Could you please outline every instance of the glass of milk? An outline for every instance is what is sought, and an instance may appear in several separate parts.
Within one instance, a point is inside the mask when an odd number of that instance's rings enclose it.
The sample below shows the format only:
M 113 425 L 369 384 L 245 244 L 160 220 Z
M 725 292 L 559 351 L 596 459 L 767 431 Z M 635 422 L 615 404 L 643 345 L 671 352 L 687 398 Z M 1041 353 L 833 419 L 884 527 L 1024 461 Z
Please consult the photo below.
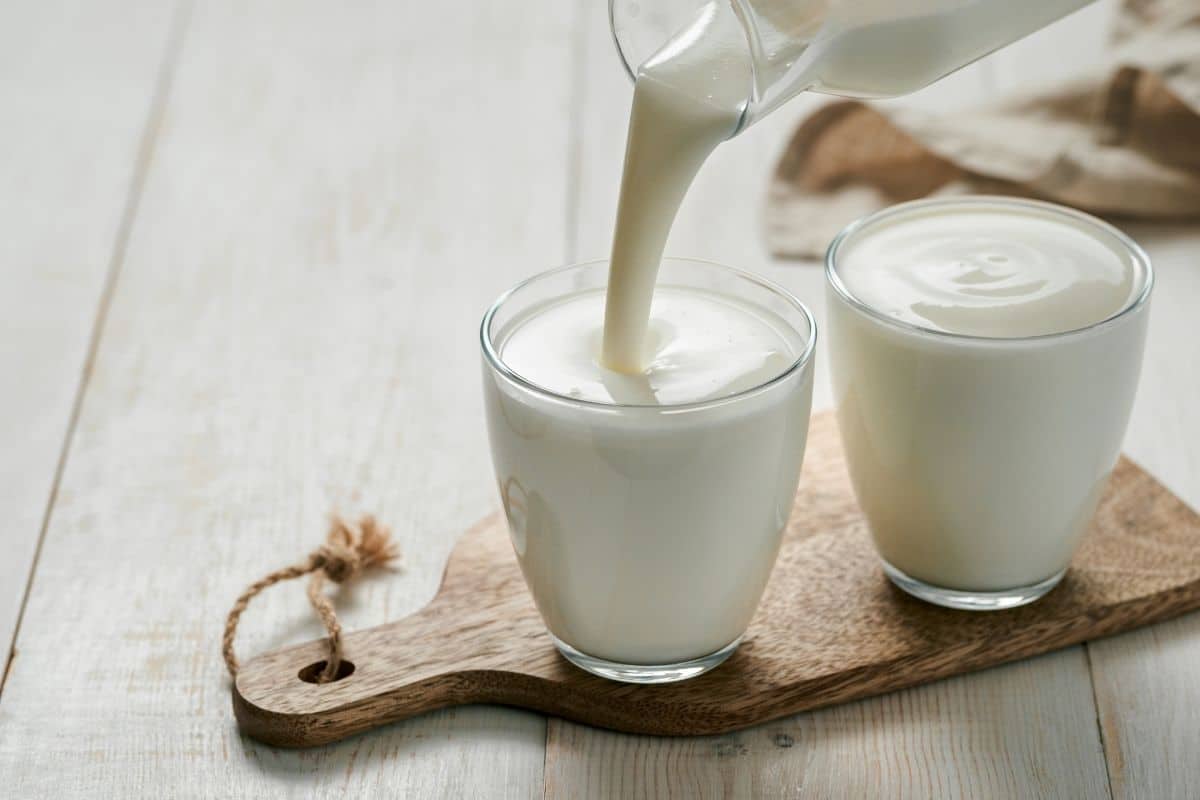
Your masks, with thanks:
M 1132 406 L 1141 363 L 1153 279 L 1150 263 L 1139 246 L 1115 228 L 1086 214 L 1043 202 L 974 196 L 903 203 L 850 225 L 830 246 L 826 261 L 831 367 L 840 427 L 853 486 L 889 578 L 904 591 L 938 605 L 967 609 L 1003 609 L 1032 602 L 1050 591 L 1062 578 L 1092 516 L 1118 454 Z
M 719 664 L 735 651 L 757 606 L 774 563 L 793 502 L 806 441 L 812 391 L 815 324 L 806 307 L 782 289 L 749 274 L 705 261 L 663 259 L 651 311 L 644 371 L 634 374 L 615 373 L 599 365 L 608 261 L 597 261 L 558 269 L 534 277 L 502 295 L 487 312 L 481 326 L 484 398 L 495 472 L 516 555 L 535 602 L 560 652 L 577 666 L 607 678 L 636 683 L 661 683 L 693 677 Z

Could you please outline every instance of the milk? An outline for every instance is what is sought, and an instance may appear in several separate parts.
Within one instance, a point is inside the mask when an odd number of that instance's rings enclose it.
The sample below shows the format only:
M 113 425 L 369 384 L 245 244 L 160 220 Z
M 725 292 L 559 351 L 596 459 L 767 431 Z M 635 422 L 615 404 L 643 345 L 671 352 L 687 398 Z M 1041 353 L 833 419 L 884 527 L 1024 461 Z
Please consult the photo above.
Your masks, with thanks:
M 750 79 L 750 66 L 738 24 L 727 6 L 713 2 L 703 7 L 692 24 L 642 66 L 635 87 L 612 249 L 601 359 L 609 369 L 634 374 L 642 372 L 647 321 L 657 271 L 673 219 L 693 178 L 716 146 L 736 131 Z
M 760 115 L 802 89 L 865 96 L 889 96 L 915 90 L 982 55 L 1086 4 L 1088 0 L 849 0 L 838 2 L 801 0 L 720 0 L 702 5 L 695 17 L 637 69 L 613 242 L 602 352 L 603 363 L 612 370 L 638 375 L 644 364 L 646 326 L 657 270 L 673 220 L 687 190 L 704 161 L 721 142 L 737 133 L 752 115 Z
M 863 303 L 897 320 L 943 332 L 999 338 L 1039 336 L 1081 328 L 1114 315 L 1131 300 L 1137 278 L 1133 256 L 1109 237 L 1097 235 L 1092 223 L 1048 213 L 1036 206 L 942 204 L 873 225 L 870 235 L 856 238 L 841 248 L 839 275 L 849 292 Z
M 1143 253 L 1114 229 L 1087 216 L 1045 204 L 997 199 L 972 199 L 905 204 L 863 225 L 835 245 L 830 255 L 828 305 L 832 373 L 840 424 L 852 481 L 878 550 L 889 568 L 932 587 L 971 593 L 1001 593 L 1058 580 L 1084 533 L 1119 450 L 1133 400 L 1144 340 L 1151 277 Z
M 732 0 L 740 10 L 755 65 L 754 97 L 748 115 L 756 119 L 803 90 L 859 97 L 891 97 L 915 91 L 973 61 L 1088 4 L 1091 0 Z
M 672 279 L 654 293 L 644 371 L 636 377 L 614 372 L 599 363 L 606 263 L 571 268 L 573 277 L 537 279 L 548 284 L 527 301 L 519 294 L 505 302 L 506 315 L 484 325 L 496 356 L 485 371 L 484 387 L 493 459 L 517 557 L 545 624 L 560 643 L 593 658 L 628 665 L 666 665 L 730 651 L 747 627 L 769 576 L 791 508 L 805 446 L 812 387 L 812 325 L 799 307 L 744 279 L 740 289 L 731 282 L 733 273 L 713 264 L 666 260 L 663 270 Z
M 709 291 L 666 287 L 655 293 L 646 341 L 645 365 L 637 376 L 607 370 L 599 361 L 605 293 L 594 290 L 562 298 L 529 314 L 502 343 L 501 358 L 526 380 L 574 399 L 618 405 L 678 405 L 730 396 L 767 382 L 785 371 L 805 346 L 786 324 L 735 299 Z

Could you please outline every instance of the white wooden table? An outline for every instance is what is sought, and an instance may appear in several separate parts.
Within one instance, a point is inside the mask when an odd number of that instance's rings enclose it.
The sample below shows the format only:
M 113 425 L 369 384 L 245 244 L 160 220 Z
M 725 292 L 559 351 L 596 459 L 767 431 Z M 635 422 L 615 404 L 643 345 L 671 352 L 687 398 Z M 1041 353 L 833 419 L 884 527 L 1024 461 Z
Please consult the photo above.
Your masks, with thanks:
M 1200 797 L 1200 614 L 1008 666 L 715 738 L 669 739 L 617 735 L 510 709 L 475 707 L 437 713 L 313 752 L 276 751 L 238 736 L 218 644 L 224 612 L 247 581 L 312 549 L 332 508 L 374 510 L 393 525 L 408 558 L 404 573 L 365 581 L 339 599 L 349 627 L 373 625 L 414 611 L 431 597 L 456 533 L 496 505 L 478 393 L 477 322 L 487 303 L 511 282 L 552 265 L 606 253 L 630 91 L 609 42 L 603 0 L 447 3 L 386 2 L 29 0 L 0 6 L 0 642 L 13 644 L 0 695 L 0 795 L 17 798 L 363 795 L 435 796 Z M 1157 264 L 1150 346 L 1126 449 L 1192 504 L 1200 504 L 1200 228 L 1131 226 Z M 794 289 L 822 317 L 822 274 L 813 264 L 772 261 L 761 244 L 760 203 L 780 143 L 813 101 L 799 100 L 721 150 L 691 191 L 669 249 L 754 269 Z M 1112 6 L 1103 4 L 972 67 L 906 102 L 959 107 L 1032 80 L 1048 80 L 1098 54 Z M 251 609 L 238 645 L 244 653 L 319 636 L 298 584 L 271 591 Z M 818 407 L 830 403 L 824 364 L 819 364 Z

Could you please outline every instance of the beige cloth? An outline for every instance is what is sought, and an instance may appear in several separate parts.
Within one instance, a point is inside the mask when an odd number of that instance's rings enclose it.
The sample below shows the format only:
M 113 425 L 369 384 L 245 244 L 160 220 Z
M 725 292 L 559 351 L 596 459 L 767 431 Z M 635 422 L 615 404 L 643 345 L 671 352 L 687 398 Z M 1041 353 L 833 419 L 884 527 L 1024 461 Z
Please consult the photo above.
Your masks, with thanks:
M 968 192 L 1023 195 L 1055 201 L 1106 216 L 1145 218 L 1200 219 L 1200 0 L 1125 0 L 1107 62 L 1083 78 L 1041 93 L 968 112 L 946 116 L 874 107 L 858 101 L 839 101 L 823 107 L 802 123 L 788 145 L 772 179 L 767 206 L 767 234 L 770 250 L 780 256 L 817 257 L 845 223 L 893 203 L 930 195 Z

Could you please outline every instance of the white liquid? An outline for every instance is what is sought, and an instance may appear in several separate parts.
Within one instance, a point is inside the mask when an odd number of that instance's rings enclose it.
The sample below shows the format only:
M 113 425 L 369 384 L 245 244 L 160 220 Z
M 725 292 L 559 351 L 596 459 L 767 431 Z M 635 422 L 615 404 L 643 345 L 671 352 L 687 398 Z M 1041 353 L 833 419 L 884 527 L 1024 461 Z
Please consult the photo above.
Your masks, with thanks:
M 1090 227 L 1040 213 L 988 206 L 907 214 L 895 223 L 880 222 L 867 236 L 842 249 L 839 273 L 852 294 L 866 304 L 897 319 L 936 330 L 977 336 L 1008 337 L 1035 336 L 1076 329 L 1115 315 L 1130 299 L 1134 285 L 1134 265 L 1129 253 L 1096 236 Z
M 641 376 L 622 375 L 599 366 L 603 290 L 582 291 L 535 306 L 513 319 L 496 337 L 503 362 L 524 379 L 562 394 L 604 405 L 573 405 L 542 396 L 504 380 L 484 380 L 494 461 L 517 555 L 531 592 L 549 630 L 562 641 L 591 656 L 629 664 L 670 664 L 710 654 L 737 640 L 747 628 L 769 575 L 791 507 L 804 450 L 812 387 L 811 364 L 765 390 L 719 401 L 784 374 L 802 353 L 807 341 L 780 317 L 729 296 L 698 289 L 662 286 L 656 294 L 650 324 L 649 366 Z M 679 403 L 717 399 L 713 405 L 680 409 Z
M 577 294 L 540 308 L 517 327 L 503 344 L 502 358 L 514 371 L 531 382 L 573 398 L 624 405 L 675 405 L 728 396 L 764 383 L 786 371 L 804 346 L 780 320 L 766 318 L 742 302 L 713 293 L 662 287 L 655 293 L 646 349 L 648 362 L 637 376 L 614 372 L 599 364 L 604 296 L 600 291 Z
M 754 112 L 759 117 L 801 89 L 862 97 L 891 97 L 918 90 L 978 58 L 1088 4 L 1089 0 L 734 0 L 749 9 L 756 36 L 756 83 L 760 97 Z
M 1120 240 L 1099 223 L 1083 223 L 1036 205 L 944 201 L 921 204 L 869 225 L 849 238 L 837 255 L 837 273 L 850 294 L 882 315 L 934 330 L 991 338 L 969 339 L 932 335 L 890 324 L 853 307 L 831 287 L 828 298 L 832 371 L 840 424 L 854 487 L 882 557 L 904 573 L 935 586 L 968 591 L 1002 591 L 1041 582 L 1065 569 L 1090 520 L 1123 438 L 1139 373 L 1148 305 L 1094 330 L 1050 338 L 1017 339 L 1076 329 L 1109 319 L 1128 307 L 1145 287 L 1149 275 Z
M 718 144 L 736 131 L 750 80 L 750 68 L 740 29 L 727 7 L 713 3 L 702 9 L 693 24 L 642 66 L 635 87 L 612 251 L 605 316 L 602 360 L 609 369 L 634 374 L 641 372 L 646 360 L 646 331 L 653 287 L 669 231 L 683 197 L 700 167 Z
M 807 2 L 803 0 L 744 0 L 760 26 L 754 50 L 747 46 L 746 33 L 727 0 L 705 4 L 691 23 L 640 67 L 635 85 L 612 251 L 601 361 L 612 370 L 638 375 L 646 364 L 647 322 L 656 275 L 672 222 L 692 180 L 712 151 L 738 129 L 755 84 L 760 114 L 785 96 L 772 94 L 780 85 L 882 97 L 914 90 L 984 54 L 1085 4 L 1088 0 L 862 0 Z

